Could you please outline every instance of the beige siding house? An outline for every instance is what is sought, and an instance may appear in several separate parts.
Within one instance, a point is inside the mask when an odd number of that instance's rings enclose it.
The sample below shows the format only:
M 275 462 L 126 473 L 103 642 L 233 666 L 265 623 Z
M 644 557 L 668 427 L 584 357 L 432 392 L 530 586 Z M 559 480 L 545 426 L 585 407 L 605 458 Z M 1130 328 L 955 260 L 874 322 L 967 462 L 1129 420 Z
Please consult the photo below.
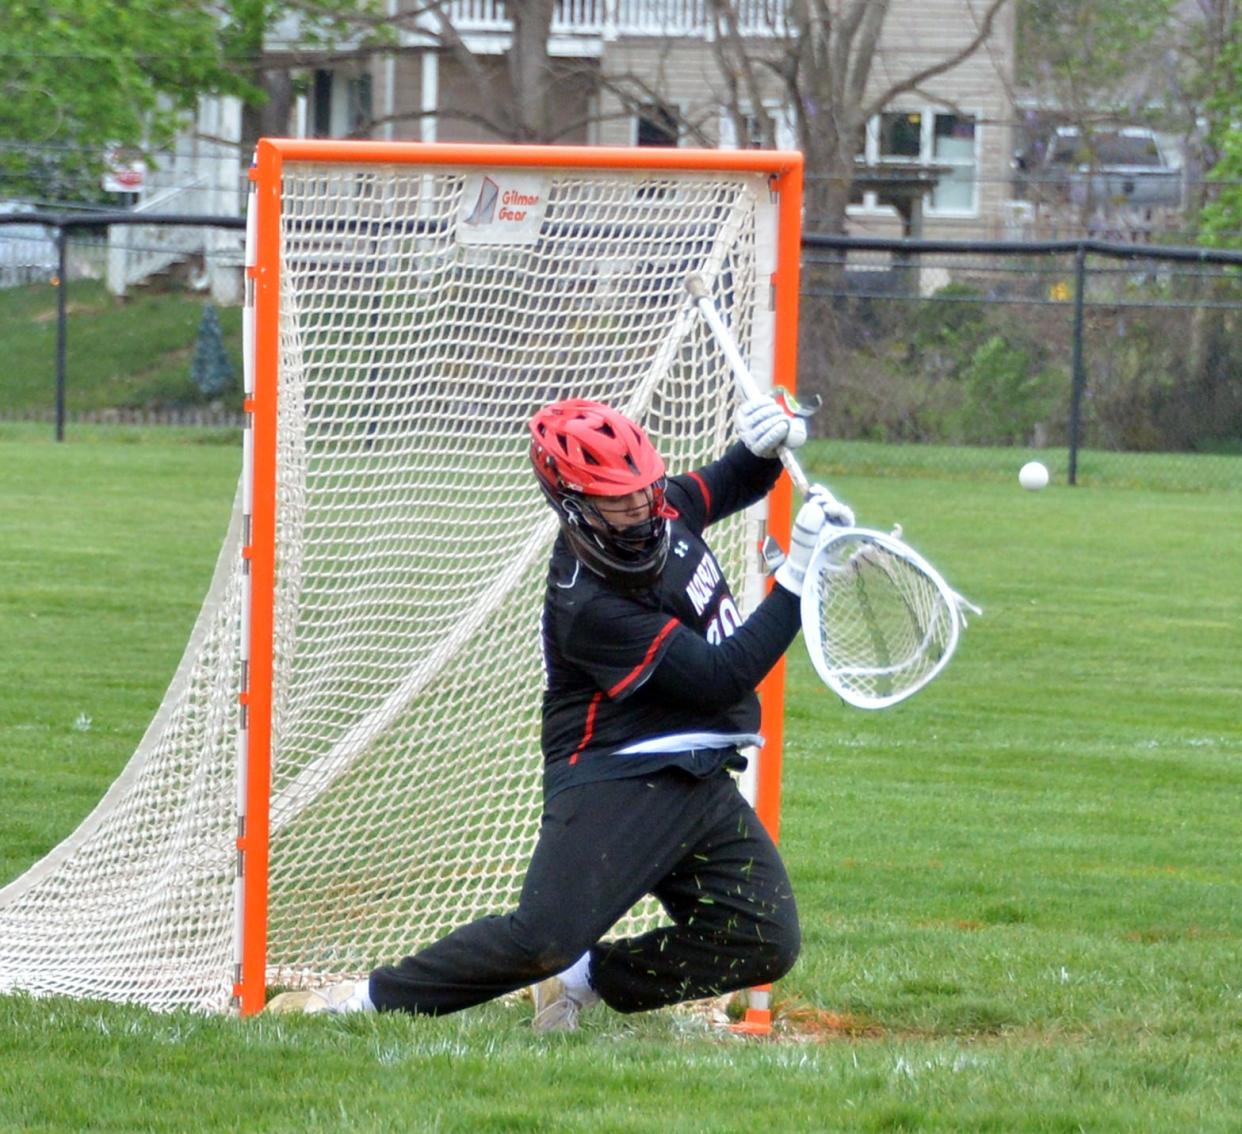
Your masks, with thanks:
M 868 167 L 884 169 L 921 164 L 942 168 L 936 188 L 925 198 L 923 235 L 934 239 L 998 238 L 1006 235 L 1013 154 L 1013 93 L 1015 3 L 1003 9 L 988 43 L 950 71 L 921 83 L 918 92 L 902 93 L 869 122 L 865 154 Z M 951 56 L 975 35 L 983 3 L 961 0 L 897 0 L 885 27 L 872 85 L 877 88 Z M 870 232 L 883 228 L 886 210 L 878 204 L 875 193 L 867 193 L 854 213 L 852 232 Z
M 855 201 L 847 218 L 850 233 L 970 239 L 1014 235 L 1010 197 L 1015 0 L 1009 0 L 984 47 L 950 71 L 896 97 L 871 119 L 859 144 Z M 742 143 L 729 108 L 730 77 L 720 66 L 709 0 L 559 0 L 548 47 L 556 84 L 551 104 L 551 131 L 558 142 L 578 144 L 735 146 Z M 274 29 L 268 45 L 274 60 L 295 61 L 305 80 L 285 127 L 287 135 L 482 142 L 504 140 L 496 111 L 514 97 L 505 63 L 512 32 L 503 0 L 445 0 L 467 58 L 442 43 L 413 17 L 393 21 L 400 29 L 394 51 L 350 57 L 347 45 L 316 62 L 292 18 Z M 137 210 L 200 211 L 203 186 L 224 185 L 213 200 L 231 215 L 239 206 L 248 154 L 242 152 L 240 110 L 234 99 L 205 99 L 177 155 L 148 181 Z M 892 0 L 871 73 L 870 99 L 914 72 L 949 57 L 974 38 L 990 0 Z M 781 51 L 783 0 L 733 0 L 749 53 Z M 194 230 L 194 246 L 165 250 L 160 263 L 199 255 L 222 268 L 220 295 L 234 292 L 238 252 L 215 247 Z M 161 266 L 119 240 L 108 279 L 118 293 Z M 776 124 L 776 145 L 797 149 L 794 109 L 770 75 L 761 100 Z M 415 10 L 415 0 L 388 0 L 395 15 Z M 236 242 L 228 233 L 210 241 Z
M 553 126 L 558 142 L 618 145 L 737 145 L 726 79 L 719 66 L 708 0 L 563 0 L 557 6 L 550 44 L 550 56 L 563 67 L 553 101 Z M 1001 11 L 987 44 L 960 65 L 898 97 L 869 123 L 858 160 L 865 176 L 849 218 L 851 232 L 896 235 L 912 230 L 885 201 L 885 183 L 919 171 L 936 184 L 922 199 L 914 234 L 947 238 L 995 238 L 1006 234 L 1013 146 L 1011 97 L 1014 54 L 1014 2 Z M 503 57 L 511 38 L 503 0 L 455 0 L 449 4 L 456 30 L 482 70 L 474 73 L 428 35 L 406 24 L 396 54 L 319 69 L 290 125 L 290 133 L 452 141 L 497 141 L 495 100 L 513 97 Z M 978 33 L 987 0 L 894 0 L 878 47 L 869 88 L 872 95 L 953 54 Z M 741 29 L 755 51 L 779 49 L 782 29 L 773 23 L 782 6 L 772 0 L 737 0 Z M 793 111 L 774 82 L 763 99 L 778 123 L 777 144 L 797 148 Z

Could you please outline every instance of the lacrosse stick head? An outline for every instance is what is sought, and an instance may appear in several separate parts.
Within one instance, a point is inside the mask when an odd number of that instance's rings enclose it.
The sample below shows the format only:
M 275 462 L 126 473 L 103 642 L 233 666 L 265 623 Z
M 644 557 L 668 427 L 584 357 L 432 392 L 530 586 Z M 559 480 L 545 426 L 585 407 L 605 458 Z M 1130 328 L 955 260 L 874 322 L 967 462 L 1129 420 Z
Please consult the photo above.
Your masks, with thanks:
M 825 684 L 851 705 L 865 709 L 884 709 L 912 695 L 937 676 L 955 651 L 963 624 L 963 601 L 925 559 L 898 538 L 874 530 L 857 528 L 824 528 L 809 563 L 801 599 L 804 640 L 814 668 Z

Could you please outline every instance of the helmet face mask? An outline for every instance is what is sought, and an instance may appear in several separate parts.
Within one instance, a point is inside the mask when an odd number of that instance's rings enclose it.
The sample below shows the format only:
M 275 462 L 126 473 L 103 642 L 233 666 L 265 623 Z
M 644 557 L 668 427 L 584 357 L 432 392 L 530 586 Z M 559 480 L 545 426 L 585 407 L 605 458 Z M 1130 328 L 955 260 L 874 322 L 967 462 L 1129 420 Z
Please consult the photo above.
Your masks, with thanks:
M 637 589 L 652 585 L 663 571 L 669 548 L 669 509 L 664 500 L 664 480 L 647 487 L 648 517 L 640 522 L 623 526 L 614 525 L 602 513 L 591 497 L 569 492 L 562 494 L 557 508 L 567 539 L 576 557 L 588 568 L 622 588 Z
M 572 399 L 545 407 L 529 422 L 532 439 L 530 455 L 538 483 L 560 520 L 563 532 L 575 557 L 593 572 L 624 590 L 649 587 L 657 580 L 666 562 L 669 544 L 669 520 L 677 515 L 664 501 L 665 466 L 641 428 L 608 406 L 583 399 Z M 641 492 L 647 496 L 646 517 L 635 524 L 619 525 L 611 522 L 596 502 L 603 499 L 629 497 Z

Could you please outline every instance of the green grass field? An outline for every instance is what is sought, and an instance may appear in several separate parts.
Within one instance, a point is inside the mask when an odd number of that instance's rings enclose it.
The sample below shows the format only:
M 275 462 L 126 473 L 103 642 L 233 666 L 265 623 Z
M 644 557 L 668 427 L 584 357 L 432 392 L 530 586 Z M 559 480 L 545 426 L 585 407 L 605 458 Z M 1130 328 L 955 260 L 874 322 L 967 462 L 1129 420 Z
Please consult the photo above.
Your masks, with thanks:
M 599 1009 L 576 1035 L 535 1037 L 525 1002 L 506 1002 L 441 1020 L 395 1018 L 227 1020 L 71 1001 L 0 997 L 0 1131 L 737 1131 L 741 1130 L 1242 1131 L 1242 700 L 1237 665 L 1240 526 L 1237 458 L 1194 485 L 1159 457 L 1127 458 L 1127 485 L 1020 491 L 1015 454 L 994 454 L 968 479 L 949 453 L 817 445 L 811 462 L 870 525 L 904 524 L 906 536 L 984 609 L 945 676 L 911 701 L 878 715 L 845 708 L 818 685 L 799 644 L 790 655 L 782 843 L 800 896 L 805 940 L 801 961 L 777 989 L 778 1036 L 754 1041 L 710 1031 L 699 1016 L 666 1012 L 624 1019 Z M 41 427 L 0 426 L 1 589 L 0 594 L 0 885 L 72 831 L 128 759 L 178 660 L 224 533 L 239 457 L 221 436 L 77 429 L 68 445 L 51 445 Z

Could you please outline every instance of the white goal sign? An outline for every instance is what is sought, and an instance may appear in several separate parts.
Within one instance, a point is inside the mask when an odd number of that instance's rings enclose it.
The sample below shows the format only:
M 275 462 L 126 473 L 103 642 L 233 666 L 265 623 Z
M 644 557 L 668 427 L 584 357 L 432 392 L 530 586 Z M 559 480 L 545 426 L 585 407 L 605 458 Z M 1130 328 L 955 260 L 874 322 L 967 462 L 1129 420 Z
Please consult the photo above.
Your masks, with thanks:
M 469 175 L 463 181 L 462 206 L 457 225 L 457 239 L 462 245 L 491 244 L 533 244 L 538 240 L 546 209 L 550 184 L 549 178 L 537 174 L 492 170 Z
M 797 311 L 801 158 L 795 153 L 265 140 L 257 148 L 247 236 L 246 385 L 243 480 L 213 581 L 178 671 L 137 752 L 95 810 L 69 839 L 0 892 L 0 988 L 216 1011 L 258 1012 L 270 987 L 315 984 L 363 974 L 420 947 L 469 919 L 513 907 L 540 819 L 538 620 L 555 520 L 530 476 L 526 422 L 546 402 L 576 395 L 606 402 L 643 423 L 674 472 L 715 459 L 733 439 L 734 384 L 727 360 L 685 293 L 687 274 L 699 275 L 762 383 L 793 378 Z M 712 528 L 713 549 L 748 610 L 763 593 L 757 553 L 762 515 L 746 514 Z M 781 670 L 763 686 L 765 745 L 755 805 L 774 834 L 778 818 Z M 769 525 L 788 526 L 788 487 L 773 495 Z M 652 924 L 651 902 L 631 913 L 626 929 Z

